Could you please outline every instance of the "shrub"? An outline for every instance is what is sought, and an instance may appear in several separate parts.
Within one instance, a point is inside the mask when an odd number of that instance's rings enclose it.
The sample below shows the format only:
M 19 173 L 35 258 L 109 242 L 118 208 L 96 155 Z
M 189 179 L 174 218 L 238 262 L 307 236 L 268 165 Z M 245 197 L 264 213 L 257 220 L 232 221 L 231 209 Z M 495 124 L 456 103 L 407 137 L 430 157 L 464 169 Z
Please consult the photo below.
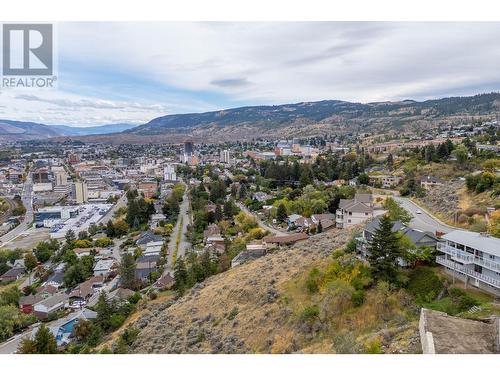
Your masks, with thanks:
M 364 290 L 357 290 L 353 292 L 351 299 L 353 306 L 357 307 L 361 306 L 364 302 L 365 294 Z
M 313 268 L 309 273 L 309 274 L 306 280 L 306 288 L 309 293 L 313 294 L 317 292 L 318 292 L 319 288 L 318 283 L 320 276 L 320 272 L 317 268 Z
M 442 281 L 432 268 L 426 267 L 418 267 L 411 271 L 407 288 L 409 293 L 413 295 L 418 303 L 424 303 L 433 301 L 438 295 L 443 288 L 443 283 Z
M 380 354 L 382 353 L 381 342 L 380 338 L 376 337 L 370 340 L 365 343 L 365 347 L 366 353 L 371 354 Z
M 227 318 L 228 320 L 232 320 L 238 315 L 239 311 L 237 306 L 233 307 L 233 308 L 229 314 Z
M 319 307 L 315 305 L 311 305 L 313 306 L 306 306 L 302 311 L 300 315 L 300 320 L 303 322 L 308 323 L 312 323 L 318 319 L 320 311 L 319 312 Z

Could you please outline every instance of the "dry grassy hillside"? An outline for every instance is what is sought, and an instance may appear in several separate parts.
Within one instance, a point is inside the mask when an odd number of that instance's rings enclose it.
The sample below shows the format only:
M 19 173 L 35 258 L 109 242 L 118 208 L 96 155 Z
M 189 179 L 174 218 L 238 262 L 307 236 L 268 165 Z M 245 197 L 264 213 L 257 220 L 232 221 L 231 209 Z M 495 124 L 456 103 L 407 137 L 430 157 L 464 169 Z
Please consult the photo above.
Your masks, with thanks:
M 179 300 L 148 306 L 141 317 L 133 324 L 142 330 L 130 349 L 136 353 L 276 353 L 309 352 L 322 353 L 375 351 L 394 352 L 418 352 L 419 348 L 415 308 L 404 294 L 375 288 L 367 293 L 364 306 L 354 308 L 347 302 L 338 303 L 334 293 L 322 292 L 314 296 L 309 296 L 303 287 L 303 280 L 313 266 L 322 267 L 329 262 L 332 251 L 345 245 L 352 233 L 334 230 L 314 237 L 291 248 L 284 249 L 215 276 L 196 286 Z M 300 317 L 305 306 L 315 300 L 321 307 L 321 314 L 315 324 L 309 324 Z

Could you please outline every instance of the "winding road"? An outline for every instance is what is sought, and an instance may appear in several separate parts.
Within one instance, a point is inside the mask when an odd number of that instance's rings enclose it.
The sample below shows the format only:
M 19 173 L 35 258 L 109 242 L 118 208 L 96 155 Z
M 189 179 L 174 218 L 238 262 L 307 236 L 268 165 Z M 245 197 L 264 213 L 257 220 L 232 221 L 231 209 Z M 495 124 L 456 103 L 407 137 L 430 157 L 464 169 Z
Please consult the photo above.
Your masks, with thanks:
M 406 210 L 414 217 L 410 222 L 409 226 L 414 229 L 430 232 L 435 234 L 437 232 L 447 233 L 457 229 L 460 229 L 448 225 L 444 223 L 438 219 L 426 210 L 415 203 L 408 198 L 396 196 L 393 198 Z M 417 214 L 417 211 L 422 212 Z
M 246 206 L 239 202 L 236 202 L 237 206 L 244 212 L 249 215 L 253 216 L 256 220 L 259 226 L 263 229 L 267 231 L 268 231 L 276 236 L 286 236 L 290 233 L 286 233 L 272 227 L 263 222 L 255 213 L 249 210 Z

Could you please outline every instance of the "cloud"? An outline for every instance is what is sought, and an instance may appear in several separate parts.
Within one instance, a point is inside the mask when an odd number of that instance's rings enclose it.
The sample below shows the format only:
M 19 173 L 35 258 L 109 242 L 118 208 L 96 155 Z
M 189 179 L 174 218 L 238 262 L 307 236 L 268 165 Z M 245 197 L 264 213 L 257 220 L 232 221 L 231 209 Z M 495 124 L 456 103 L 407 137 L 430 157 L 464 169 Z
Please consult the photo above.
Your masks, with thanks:
M 120 117 L 135 121 L 148 121 L 154 117 L 170 113 L 195 112 L 245 105 L 272 104 L 330 99 L 367 102 L 383 100 L 422 99 L 452 95 L 468 95 L 498 89 L 500 50 L 497 46 L 500 38 L 500 23 L 352 22 L 224 23 L 211 22 L 115 23 L 60 23 L 58 29 L 59 71 L 59 89 L 55 92 L 8 94 L 7 114 L 14 116 L 34 116 L 40 113 L 50 122 L 94 123 L 98 118 L 123 122 Z
M 210 82 L 212 85 L 217 86 L 224 88 L 238 88 L 245 87 L 251 84 L 246 78 L 234 78 L 232 79 L 226 79 L 214 80 Z

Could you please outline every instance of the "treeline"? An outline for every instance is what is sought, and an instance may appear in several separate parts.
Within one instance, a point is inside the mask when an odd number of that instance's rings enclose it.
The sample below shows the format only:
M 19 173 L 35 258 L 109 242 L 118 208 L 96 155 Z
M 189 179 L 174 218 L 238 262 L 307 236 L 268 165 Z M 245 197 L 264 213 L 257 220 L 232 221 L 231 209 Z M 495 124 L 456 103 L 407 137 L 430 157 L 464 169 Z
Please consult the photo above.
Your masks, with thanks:
M 152 201 L 146 200 L 143 196 L 139 196 L 138 191 L 134 189 L 127 192 L 127 210 L 126 221 L 128 225 L 132 228 L 137 228 L 141 225 L 147 223 L 151 215 L 155 213 L 155 209 Z
M 358 155 L 354 153 L 350 153 L 345 155 L 338 155 L 330 152 L 317 158 L 315 162 L 311 164 L 301 164 L 297 161 L 292 161 L 287 158 L 283 162 L 277 161 L 264 161 L 260 163 L 260 174 L 265 178 L 273 181 L 274 187 L 285 185 L 292 183 L 298 184 L 302 187 L 306 186 L 315 180 L 324 181 L 330 181 L 340 179 L 348 180 L 353 178 L 366 169 L 373 161 L 369 155 L 362 152 Z

